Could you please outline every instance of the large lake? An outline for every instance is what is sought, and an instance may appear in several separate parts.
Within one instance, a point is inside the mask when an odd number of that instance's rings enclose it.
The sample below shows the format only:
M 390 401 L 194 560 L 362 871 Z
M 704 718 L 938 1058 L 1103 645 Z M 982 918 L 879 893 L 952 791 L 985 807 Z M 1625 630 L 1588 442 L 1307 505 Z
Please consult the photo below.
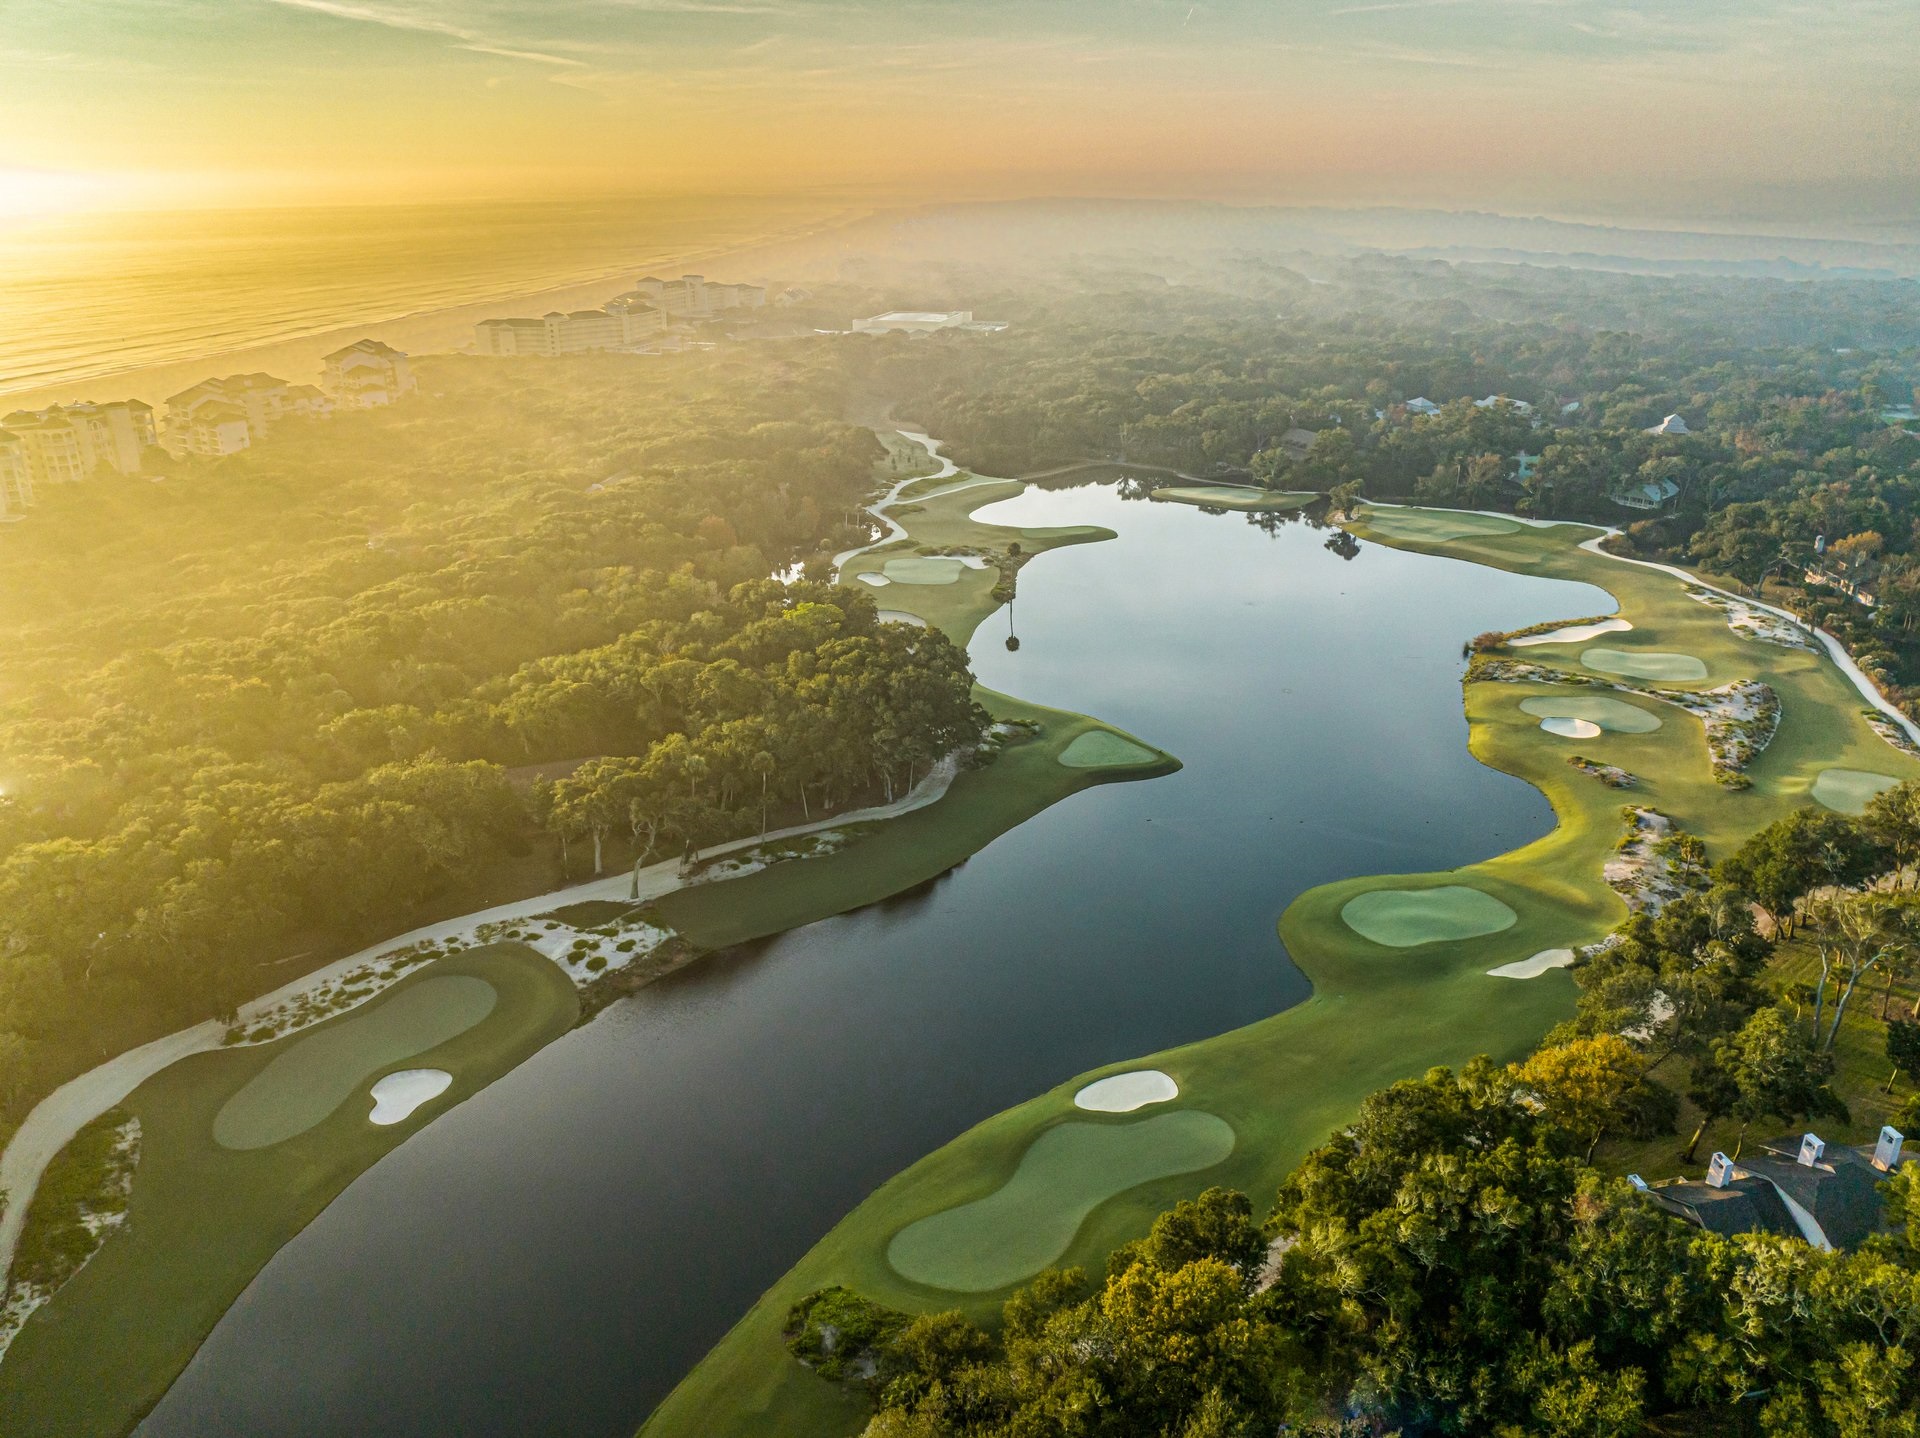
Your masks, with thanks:
M 1304 523 L 1277 528 L 1090 488 L 1022 494 L 981 514 L 1010 524 L 1107 524 L 1122 538 L 1045 555 L 1024 571 L 1014 618 L 1022 646 L 1007 652 L 1005 613 L 985 623 L 972 652 L 982 682 L 1025 698 L 1098 715 L 1180 755 L 1186 768 L 1163 780 L 1097 787 L 1055 806 L 917 893 L 694 966 L 617 1005 L 416 1135 L 362 1176 L 262 1271 L 140 1431 L 146 1435 L 626 1435 L 775 1279 L 879 1183 L 976 1122 L 1089 1068 L 1224 1031 L 1298 1002 L 1307 988 L 1275 937 L 1278 914 L 1303 889 L 1349 875 L 1452 867 L 1509 849 L 1548 830 L 1552 814 L 1539 792 L 1470 758 L 1459 690 L 1464 637 L 1613 609 L 1603 591 L 1366 545 L 1344 560 Z

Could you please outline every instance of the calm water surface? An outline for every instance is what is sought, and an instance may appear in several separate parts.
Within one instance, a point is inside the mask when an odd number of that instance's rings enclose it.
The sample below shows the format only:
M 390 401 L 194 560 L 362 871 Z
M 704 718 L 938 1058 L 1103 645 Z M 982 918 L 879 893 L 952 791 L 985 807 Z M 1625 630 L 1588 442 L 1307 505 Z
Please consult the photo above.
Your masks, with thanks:
M 260 1274 L 141 1430 L 146 1435 L 626 1435 L 777 1276 L 879 1183 L 974 1123 L 1091 1067 L 1227 1030 L 1298 1002 L 1307 987 L 1275 938 L 1277 915 L 1303 889 L 1351 874 L 1450 867 L 1512 848 L 1551 826 L 1538 791 L 1469 757 L 1458 685 L 1464 636 L 1613 608 L 1602 591 L 1369 546 L 1347 562 L 1301 523 L 1267 534 L 1243 519 L 1085 489 L 1029 493 L 982 513 L 1021 524 L 1106 523 L 1123 537 L 1042 557 L 1024 572 L 1015 618 L 1023 647 L 1005 650 L 1006 614 L 987 622 L 972 652 L 982 682 L 1014 694 L 1099 715 L 1179 754 L 1187 767 L 1167 779 L 1095 788 L 1054 807 L 915 894 L 692 967 L 621 1003 L 431 1125 L 369 1170 Z

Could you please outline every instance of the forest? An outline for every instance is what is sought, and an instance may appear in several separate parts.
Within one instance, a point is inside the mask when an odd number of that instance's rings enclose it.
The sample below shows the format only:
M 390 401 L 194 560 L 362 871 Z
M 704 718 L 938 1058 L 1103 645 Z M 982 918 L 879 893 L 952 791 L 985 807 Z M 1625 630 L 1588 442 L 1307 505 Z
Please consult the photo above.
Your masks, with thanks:
M 1013 1294 L 990 1329 L 955 1311 L 907 1315 L 839 1287 L 807 1295 L 787 1318 L 788 1350 L 822 1379 L 865 1390 L 874 1408 L 863 1438 L 1067 1438 L 1144 1434 L 1232 1438 L 1279 1432 L 1346 1438 L 1433 1434 L 1582 1438 L 1739 1433 L 1775 1438 L 1895 1438 L 1920 1432 L 1920 1169 L 1909 1163 L 1883 1181 L 1885 1227 L 1856 1248 L 1818 1249 L 1795 1233 L 1715 1233 L 1680 1222 L 1592 1156 L 1604 1139 L 1673 1136 L 1683 1088 L 1698 1120 L 1683 1156 L 1689 1163 L 1708 1120 L 1734 1119 L 1734 1157 L 1749 1141 L 1799 1121 L 1846 1121 L 1847 1103 L 1834 1086 L 1834 1040 L 1852 1005 L 1885 1002 L 1920 954 L 1920 899 L 1909 886 L 1920 849 L 1920 781 L 1882 794 L 1859 821 L 1809 808 L 1764 829 L 1660 912 L 1637 914 L 1574 966 L 1579 1012 L 1522 1061 L 1434 1070 L 1376 1093 L 1271 1196 L 1213 1188 L 1160 1214 L 1146 1237 L 1113 1251 L 1102 1272 L 1047 1271 Z M 1824 962 L 1818 984 L 1783 988 L 1768 974 L 1775 950 L 1793 934 L 1811 934 Z M 1920 1074 L 1920 1025 L 1898 1020 L 1886 1028 L 1889 1062 L 1912 1083 Z M 1920 1121 L 1919 1091 L 1900 1122 Z
M 285 426 L 257 449 L 217 464 L 177 464 L 156 476 L 53 487 L 31 520 L 0 533 L 0 601 L 8 658 L 0 706 L 0 1114 L 9 1127 L 40 1092 L 129 1045 L 219 1014 L 342 951 L 516 890 L 532 894 L 600 867 L 610 834 L 629 858 L 662 857 L 899 791 L 982 730 L 964 653 L 938 633 L 878 622 L 871 598 L 819 582 L 768 577 L 868 534 L 859 512 L 882 450 L 870 431 L 845 423 L 845 377 L 817 350 L 551 363 L 537 371 L 451 357 L 422 363 L 423 397 L 395 410 Z

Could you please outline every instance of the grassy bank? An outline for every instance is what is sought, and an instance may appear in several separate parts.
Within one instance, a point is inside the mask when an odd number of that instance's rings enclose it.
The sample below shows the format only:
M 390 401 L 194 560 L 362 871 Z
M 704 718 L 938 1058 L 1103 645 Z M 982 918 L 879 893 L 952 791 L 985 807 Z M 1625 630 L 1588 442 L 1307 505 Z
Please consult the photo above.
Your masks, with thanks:
M 573 983 L 544 957 L 517 945 L 501 945 L 437 960 L 401 981 L 378 1004 L 436 976 L 473 976 L 493 986 L 499 999 L 485 1019 L 447 1042 L 381 1068 L 436 1067 L 453 1074 L 452 1087 L 406 1122 L 382 1128 L 367 1123 L 368 1102 L 348 1101 L 307 1131 L 273 1146 L 247 1150 L 224 1149 L 213 1138 L 215 1117 L 256 1075 L 302 1039 L 357 1022 L 364 1011 L 351 1011 L 300 1035 L 257 1046 L 192 1055 L 138 1088 L 121 1107 L 142 1124 L 141 1162 L 135 1171 L 127 1223 L 21 1332 L 0 1368 L 0 1430 L 13 1438 L 74 1438 L 125 1433 L 151 1407 L 258 1270 L 359 1174 L 434 1116 L 470 1096 L 569 1029 L 578 1011 Z
M 1626 914 L 1601 874 L 1622 833 L 1622 803 L 1649 804 L 1704 838 L 1718 858 L 1756 829 L 1807 801 L 1820 769 L 1847 766 L 1906 778 L 1920 769 L 1867 728 L 1858 694 L 1824 657 L 1735 635 L 1720 612 L 1690 598 L 1676 579 L 1578 550 L 1589 531 L 1567 527 L 1468 533 L 1435 517 L 1380 536 L 1362 519 L 1353 526 L 1361 537 L 1610 590 L 1635 628 L 1604 636 L 1604 648 L 1697 657 L 1707 677 L 1683 686 L 1640 681 L 1646 688 L 1707 688 L 1740 678 L 1762 678 L 1779 692 L 1784 714 L 1774 741 L 1750 768 L 1751 788 L 1732 789 L 1714 781 L 1701 721 L 1656 699 L 1632 701 L 1660 714 L 1659 730 L 1571 740 L 1548 734 L 1519 704 L 1532 695 L 1603 692 L 1544 682 L 1468 684 L 1465 696 L 1472 752 L 1485 763 L 1533 782 L 1553 804 L 1555 829 L 1522 849 L 1444 873 L 1358 876 L 1302 894 L 1280 918 L 1280 935 L 1315 990 L 1299 1007 L 1219 1037 L 1087 1075 L 981 1124 L 881 1187 L 772 1288 L 646 1424 L 646 1438 L 851 1434 L 865 1418 L 861 1406 L 789 1360 L 779 1341 L 787 1306 L 812 1289 L 839 1283 L 906 1310 L 957 1308 L 991 1321 L 1007 1290 L 966 1296 L 908 1283 L 887 1262 L 888 1243 L 909 1224 L 993 1193 L 1010 1180 L 1036 1137 L 1065 1122 L 1135 1123 L 1137 1116 L 1095 1117 L 1072 1107 L 1072 1094 L 1092 1077 L 1150 1064 L 1178 1080 L 1181 1097 L 1153 1113 L 1192 1108 L 1226 1119 L 1238 1136 L 1231 1156 L 1205 1171 L 1139 1185 L 1097 1206 L 1060 1261 L 1093 1268 L 1173 1201 L 1216 1183 L 1245 1189 L 1262 1204 L 1299 1157 L 1350 1118 L 1365 1094 L 1438 1063 L 1457 1064 L 1477 1053 L 1517 1058 L 1572 1008 L 1573 982 L 1562 970 L 1524 981 L 1490 977 L 1485 971 L 1547 949 L 1595 941 Z M 1447 886 L 1474 887 L 1514 911 L 1513 926 L 1483 937 L 1394 949 L 1365 940 L 1341 919 L 1343 906 L 1362 892 Z M 1516 650 L 1528 662 L 1612 681 L 1581 660 L 1593 643 Z M 1575 753 L 1636 775 L 1633 790 L 1612 790 L 1566 762 Z M 1355 760 L 1370 782 L 1396 782 L 1390 763 L 1372 755 Z

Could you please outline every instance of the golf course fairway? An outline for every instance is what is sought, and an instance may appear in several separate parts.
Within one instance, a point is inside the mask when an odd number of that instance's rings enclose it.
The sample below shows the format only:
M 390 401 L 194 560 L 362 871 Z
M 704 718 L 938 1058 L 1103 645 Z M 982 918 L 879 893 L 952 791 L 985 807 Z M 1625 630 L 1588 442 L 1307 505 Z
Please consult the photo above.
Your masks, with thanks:
M 1591 685 L 1535 680 L 1465 684 L 1470 752 L 1484 764 L 1532 782 L 1553 806 L 1554 828 L 1516 849 L 1445 873 L 1356 875 L 1306 891 L 1279 917 L 1280 940 L 1314 987 L 1306 1002 L 1229 1033 L 1093 1071 L 982 1122 L 885 1183 L 843 1219 L 768 1291 L 645 1423 L 645 1438 L 844 1438 L 859 1431 L 870 1412 L 863 1396 L 824 1382 L 786 1356 L 780 1335 L 788 1309 L 805 1294 L 837 1283 L 911 1313 L 957 1308 L 988 1324 L 1017 1280 L 962 1295 L 903 1274 L 889 1258 L 897 1235 L 911 1233 L 905 1268 L 951 1283 L 961 1276 L 934 1263 L 925 1221 L 964 1211 L 1006 1246 L 1023 1242 L 1014 1208 L 986 1202 L 1010 1189 L 1041 1137 L 1077 1119 L 1072 1096 L 1099 1078 L 1152 1066 L 1177 1082 L 1181 1103 L 1222 1120 L 1237 1136 L 1231 1153 L 1205 1170 L 1148 1180 L 1095 1204 L 1052 1264 L 1099 1270 L 1110 1250 L 1140 1235 L 1170 1203 L 1216 1184 L 1244 1190 L 1262 1210 L 1299 1158 L 1352 1118 L 1364 1096 L 1393 1082 L 1485 1053 L 1500 1061 L 1519 1058 L 1573 1009 L 1574 981 L 1558 964 L 1564 952 L 1601 939 L 1627 912 L 1601 875 L 1621 836 L 1620 793 L 1568 764 L 1566 741 L 1542 732 L 1532 701 L 1592 703 Z M 1713 684 L 1761 678 L 1780 695 L 1782 718 L 1773 739 L 1745 770 L 1751 787 L 1736 790 L 1715 782 L 1700 721 L 1678 709 L 1660 719 L 1632 704 L 1579 711 L 1604 732 L 1581 743 L 1585 758 L 1635 775 L 1636 798 L 1705 840 L 1711 859 L 1723 858 L 1757 829 L 1813 801 L 1817 777 L 1836 768 L 1895 778 L 1920 777 L 1920 764 L 1894 750 L 1861 716 L 1861 696 L 1826 656 L 1742 637 L 1719 611 L 1692 600 L 1678 577 L 1580 549 L 1595 531 L 1582 525 L 1527 526 L 1497 517 L 1396 508 L 1366 508 L 1346 526 L 1360 539 L 1544 577 L 1580 581 L 1609 591 L 1641 648 L 1564 656 L 1523 648 L 1527 662 L 1566 669 L 1571 682 L 1612 654 L 1687 660 L 1656 677 L 1673 684 L 1676 669 Z M 1362 895 L 1388 893 L 1353 910 L 1365 918 L 1404 908 L 1398 893 L 1469 889 L 1481 923 L 1507 909 L 1511 923 L 1396 951 L 1351 928 L 1343 916 Z M 1089 1171 L 1056 1180 L 1079 1195 L 1098 1187 Z M 1417 782 L 1383 762 L 1375 782 Z

